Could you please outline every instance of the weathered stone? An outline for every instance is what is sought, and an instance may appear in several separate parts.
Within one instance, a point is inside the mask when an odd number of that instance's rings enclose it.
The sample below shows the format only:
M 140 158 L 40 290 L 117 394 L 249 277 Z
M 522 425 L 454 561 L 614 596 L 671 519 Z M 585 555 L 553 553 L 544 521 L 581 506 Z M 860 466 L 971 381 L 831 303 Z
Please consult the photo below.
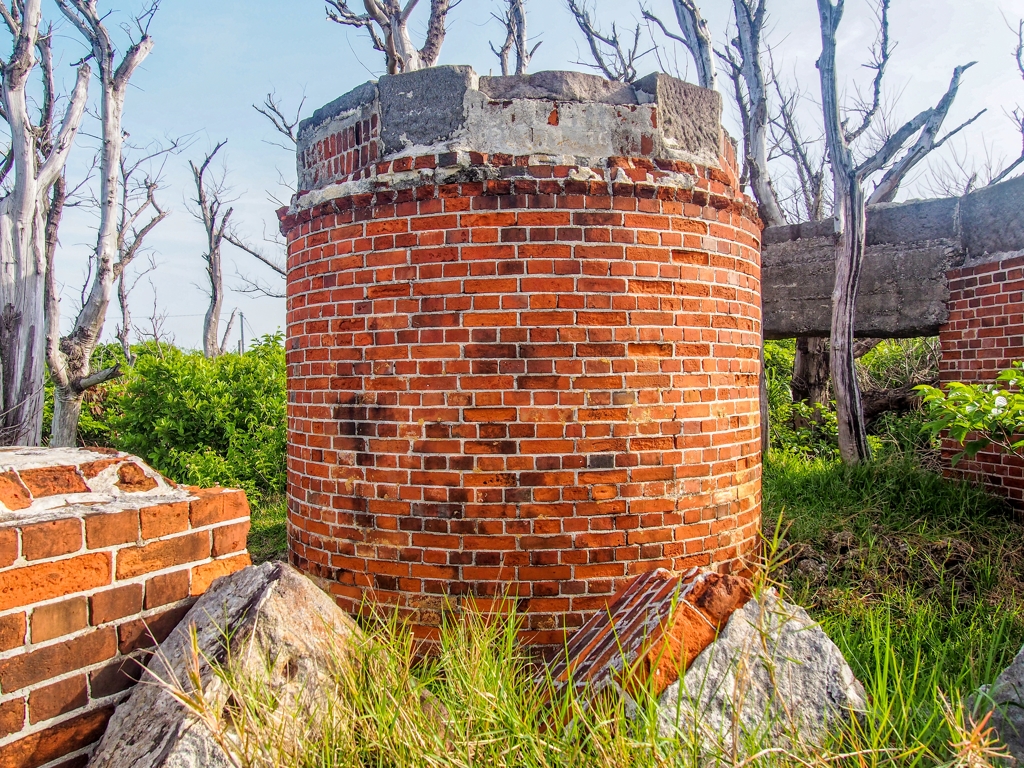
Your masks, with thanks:
M 768 591 L 733 613 L 716 641 L 696 658 L 682 679 L 667 688 L 660 701 L 661 728 L 667 736 L 677 731 L 687 738 L 694 734 L 706 752 L 742 746 L 742 738 L 751 735 L 762 745 L 765 737 L 782 744 L 795 733 L 803 744 L 820 741 L 827 729 L 865 706 L 865 693 L 837 647 L 801 608 L 789 604 Z M 738 732 L 741 743 L 733 745 Z
M 598 75 L 568 71 L 543 71 L 531 74 L 507 76 L 481 77 L 479 81 L 479 90 L 492 100 L 541 99 L 563 102 L 595 102 L 620 105 L 637 104 L 638 100 L 633 88 L 619 81 L 610 81 Z
M 692 154 L 699 163 L 717 166 L 721 140 L 720 131 L 722 104 L 721 95 L 716 91 L 703 88 L 662 73 L 653 73 L 635 82 L 634 87 L 638 94 L 648 94 L 658 106 L 658 116 L 665 143 L 675 149 Z
M 188 766 L 233 766 L 207 727 L 181 705 L 164 683 L 175 681 L 189 691 L 192 656 L 190 632 L 194 632 L 200 656 L 198 674 L 204 697 L 215 713 L 227 705 L 227 691 L 213 675 L 210 662 L 224 664 L 229 657 L 239 665 L 239 674 L 260 675 L 282 706 L 299 705 L 315 696 L 318 687 L 326 680 L 334 660 L 344 659 L 359 628 L 311 581 L 284 563 L 267 563 L 220 578 L 194 606 L 153 657 L 143 682 L 117 710 L 90 764 L 94 768 L 184 768 Z
M 401 151 L 414 146 L 430 146 L 453 136 L 465 123 L 465 95 L 475 79 L 473 68 L 466 66 L 439 66 L 396 75 L 382 76 L 378 83 L 382 125 L 381 136 L 386 153 Z
M 1019 764 L 1024 762 L 1024 647 L 1022 647 L 1010 665 L 1003 670 L 991 686 L 984 686 L 971 703 L 970 709 L 974 710 L 971 714 L 977 722 L 987 712 L 993 713 L 988 723 L 993 729 L 1000 742 L 1006 746 L 1009 753 Z

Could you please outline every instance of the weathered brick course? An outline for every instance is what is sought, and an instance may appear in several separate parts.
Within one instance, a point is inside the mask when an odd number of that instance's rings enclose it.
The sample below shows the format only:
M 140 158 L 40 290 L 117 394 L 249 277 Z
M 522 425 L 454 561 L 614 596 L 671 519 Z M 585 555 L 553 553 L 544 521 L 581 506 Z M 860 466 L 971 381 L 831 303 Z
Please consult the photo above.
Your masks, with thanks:
M 91 745 L 101 735 L 112 708 L 140 678 L 151 647 L 167 636 L 213 579 L 249 564 L 245 546 L 249 510 L 242 492 L 220 489 L 198 495 L 171 483 L 134 458 L 117 452 L 100 453 L 91 450 L 18 448 L 0 450 L 0 612 L 0 766 L 85 766 Z M 198 500 L 202 530 L 192 530 L 190 500 Z M 213 560 L 212 545 L 216 541 L 218 554 L 231 555 Z M 33 494 L 46 494 L 40 503 Z

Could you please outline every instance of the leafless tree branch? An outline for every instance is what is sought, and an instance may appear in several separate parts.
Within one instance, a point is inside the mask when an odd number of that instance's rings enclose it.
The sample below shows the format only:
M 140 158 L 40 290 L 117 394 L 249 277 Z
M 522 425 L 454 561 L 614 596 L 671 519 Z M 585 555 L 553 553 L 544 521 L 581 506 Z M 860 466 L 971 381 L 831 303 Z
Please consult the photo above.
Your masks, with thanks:
M 616 25 L 612 25 L 610 34 L 603 34 L 593 21 L 586 5 L 586 0 L 566 0 L 569 9 L 586 38 L 595 64 L 584 64 L 600 71 L 607 79 L 631 83 L 637 79 L 636 62 L 648 52 L 639 51 L 641 27 L 637 25 L 631 47 L 625 47 L 619 37 Z
M 431 0 L 429 17 L 423 46 L 418 49 L 413 45 L 408 30 L 409 16 L 419 0 L 408 0 L 403 8 L 400 0 L 362 0 L 366 13 L 361 14 L 354 12 L 349 5 L 348 0 L 326 0 L 327 18 L 342 25 L 365 29 L 370 36 L 374 49 L 385 53 L 388 74 L 393 74 L 421 69 L 435 64 L 445 37 L 447 14 L 457 4 L 447 0 Z

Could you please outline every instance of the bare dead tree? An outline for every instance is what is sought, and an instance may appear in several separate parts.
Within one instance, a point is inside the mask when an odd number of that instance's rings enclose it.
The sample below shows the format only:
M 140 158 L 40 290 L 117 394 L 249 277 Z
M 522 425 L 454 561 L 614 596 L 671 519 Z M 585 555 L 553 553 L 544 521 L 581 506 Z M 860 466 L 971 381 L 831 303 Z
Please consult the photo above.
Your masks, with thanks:
M 418 49 L 413 44 L 408 31 L 409 18 L 419 0 L 407 0 L 403 7 L 401 0 L 363 0 L 365 13 L 359 14 L 352 10 L 347 0 L 326 0 L 327 18 L 342 25 L 365 29 L 370 36 L 373 48 L 385 54 L 388 74 L 418 70 L 435 65 L 445 37 L 447 13 L 457 4 L 447 0 L 431 0 L 428 24 L 423 46 Z
M 92 257 L 94 269 L 88 294 L 69 334 L 61 336 L 59 298 L 51 277 L 47 309 L 47 359 L 55 387 L 54 417 L 50 445 L 71 446 L 76 444 L 78 423 L 85 391 L 119 375 L 121 371 L 116 365 L 94 373 L 91 369 L 91 357 L 101 335 L 114 284 L 124 255 L 121 226 L 122 218 L 120 181 L 125 135 L 122 124 L 125 99 L 132 76 L 152 50 L 153 42 L 148 29 L 160 4 L 155 0 L 133 19 L 129 46 L 118 63 L 118 52 L 94 0 L 56 0 L 59 9 L 80 33 L 97 65 L 101 90 L 99 113 L 101 128 L 99 218 L 96 247 Z M 152 228 L 142 227 L 138 233 L 144 238 Z M 152 206 L 151 199 L 141 211 Z M 131 258 L 138 249 L 131 248 Z
M 594 64 L 578 63 L 597 69 L 608 79 L 630 83 L 637 79 L 636 62 L 649 51 L 640 52 L 641 25 L 636 26 L 631 45 L 626 45 L 620 39 L 616 25 L 612 24 L 610 34 L 603 33 L 592 19 L 585 0 L 566 0 L 569 9 L 587 40 Z
M 208 175 L 211 164 L 218 153 L 226 144 L 226 140 L 220 142 L 206 156 L 200 166 L 190 162 L 196 188 L 195 209 L 194 214 L 203 224 L 207 239 L 207 250 L 203 257 L 209 282 L 210 302 L 204 320 L 203 343 L 205 357 L 217 357 L 225 353 L 237 311 L 233 310 L 222 337 L 219 336 L 220 317 L 223 307 L 224 296 L 221 248 L 228 229 L 233 210 L 223 199 L 225 188 L 224 178 L 212 179 Z
M 260 248 L 239 238 L 236 234 L 229 231 L 223 235 L 226 241 L 266 266 L 282 278 L 287 278 L 287 269 L 280 259 L 268 255 Z M 247 275 L 237 274 L 242 281 L 242 286 L 235 289 L 245 293 L 260 294 L 272 298 L 283 298 L 287 297 L 282 287 L 274 288 L 256 278 L 251 278 Z M 268 240 L 275 246 L 281 248 L 284 244 L 277 240 Z
M 43 392 L 46 324 L 45 320 L 47 237 L 56 243 L 56 220 L 50 217 L 51 193 L 58 206 L 62 205 L 65 192 L 62 173 L 84 113 L 91 70 L 87 63 L 79 63 L 76 82 L 59 129 L 54 126 L 55 99 L 50 31 L 40 34 L 41 0 L 0 0 L 0 16 L 13 41 L 10 56 L 0 62 L 2 109 L 0 115 L 8 124 L 12 143 L 0 166 L 0 180 L 9 190 L 0 201 L 0 443 L 11 445 L 40 445 L 42 438 Z M 38 122 L 31 120 L 27 95 L 30 79 L 38 63 L 42 74 L 42 102 Z
M 866 198 L 863 185 L 873 174 L 886 168 L 917 133 L 920 144 L 923 132 L 938 128 L 948 108 L 947 100 L 955 98 L 961 73 L 970 65 L 956 68 L 949 88 L 938 106 L 924 110 L 901 126 L 872 155 L 857 163 L 851 147 L 852 142 L 869 129 L 880 108 L 882 80 L 891 54 L 888 20 L 889 0 L 882 0 L 880 12 L 880 34 L 871 68 L 875 70 L 871 101 L 852 110 L 861 114 L 860 124 L 851 130 L 841 115 L 836 67 L 837 32 L 844 8 L 844 0 L 817 0 L 822 40 L 822 52 L 817 64 L 820 76 L 825 134 L 833 174 L 836 215 L 836 271 L 830 339 L 830 366 L 837 408 L 840 453 L 845 461 L 853 463 L 867 459 L 870 455 L 854 360 L 854 323 L 857 292 L 865 248 Z
M 142 279 L 156 270 L 157 266 L 155 259 L 151 256 L 147 267 L 136 274 L 129 282 L 127 270 L 122 269 L 117 281 L 117 291 L 118 303 L 121 315 L 121 323 L 115 327 L 115 337 L 120 344 L 128 366 L 134 366 L 137 357 L 131 352 L 131 335 L 133 331 L 139 336 L 132 319 L 129 299 L 131 294 Z
M 272 125 L 277 133 L 285 138 L 286 143 L 267 142 L 293 153 L 297 142 L 297 135 L 301 112 L 305 102 L 305 97 L 302 98 L 293 114 L 286 113 L 284 107 L 280 103 L 276 94 L 271 91 L 266 97 L 262 105 L 252 104 L 254 110 L 265 117 Z
M 1021 154 L 1012 162 L 990 180 L 989 184 L 997 183 L 1006 179 L 1024 162 L 1024 108 L 1018 105 L 1009 115 L 1021 134 L 1022 145 Z M 1017 29 L 1017 43 L 1014 52 L 1014 58 L 1019 73 L 1024 79 L 1024 19 L 1019 19 Z
M 671 32 L 661 20 L 647 8 L 641 7 L 642 16 L 648 21 L 655 23 L 667 37 L 680 43 L 686 47 L 695 62 L 698 78 L 697 82 L 702 87 L 713 90 L 717 90 L 717 76 L 713 54 L 713 45 L 711 32 L 696 3 L 692 0 L 672 0 L 677 20 L 681 30 L 681 35 Z
M 532 49 L 528 46 L 525 0 L 505 0 L 505 6 L 503 15 L 492 14 L 504 27 L 506 31 L 506 37 L 500 48 L 495 48 L 494 43 L 490 44 L 491 50 L 499 58 L 502 76 L 513 74 L 510 68 L 510 57 L 514 50 L 516 61 L 514 74 L 521 75 L 526 73 L 529 63 L 542 42 L 537 42 Z

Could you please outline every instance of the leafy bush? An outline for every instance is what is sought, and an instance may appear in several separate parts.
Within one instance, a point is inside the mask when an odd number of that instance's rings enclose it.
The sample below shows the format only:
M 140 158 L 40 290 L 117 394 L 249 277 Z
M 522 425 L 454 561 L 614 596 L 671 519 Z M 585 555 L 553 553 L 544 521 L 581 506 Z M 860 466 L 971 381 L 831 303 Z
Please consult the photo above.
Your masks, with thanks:
M 136 454 L 179 482 L 201 485 L 223 484 L 244 488 L 252 499 L 284 492 L 285 481 L 286 409 L 284 352 L 280 336 L 266 336 L 244 355 L 228 354 L 209 360 L 200 353 L 165 348 L 165 355 L 142 354 L 122 383 L 123 389 L 110 388 L 106 396 L 117 400 L 109 405 L 102 425 L 115 447 Z
M 792 401 L 791 385 L 795 356 L 795 340 L 766 342 L 764 351 L 766 380 L 768 392 L 771 449 L 800 455 L 824 457 L 838 457 L 837 420 L 834 411 L 826 408 L 816 408 Z
M 911 339 L 888 339 L 882 341 L 858 360 L 858 378 L 862 389 L 867 390 L 889 389 L 909 386 L 922 381 L 936 380 L 938 376 L 938 365 L 941 352 L 937 336 Z
M 945 431 L 965 449 L 952 459 L 955 465 L 964 455 L 972 458 L 980 451 L 993 444 L 1010 454 L 1024 454 L 1024 396 L 1024 361 L 1013 362 L 1012 368 L 1000 372 L 995 384 L 967 384 L 956 382 L 949 383 L 945 390 L 925 385 L 919 386 L 930 421 L 924 427 L 933 437 Z

